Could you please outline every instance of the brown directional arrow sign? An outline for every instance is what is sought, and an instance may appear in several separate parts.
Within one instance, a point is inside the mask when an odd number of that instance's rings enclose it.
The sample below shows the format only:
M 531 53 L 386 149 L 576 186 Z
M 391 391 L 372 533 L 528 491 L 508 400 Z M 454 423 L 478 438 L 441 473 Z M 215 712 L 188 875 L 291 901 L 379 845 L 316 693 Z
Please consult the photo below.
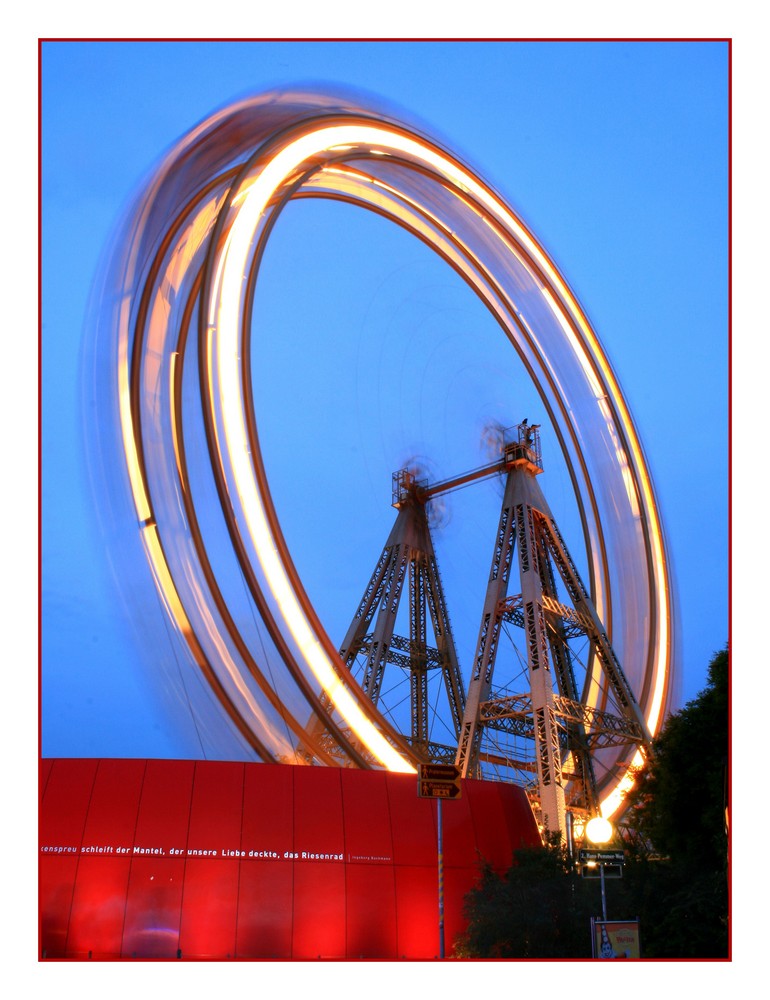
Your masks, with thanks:
M 418 783 L 418 797 L 453 799 L 460 797 L 461 789 L 459 781 L 460 777 L 460 770 L 454 765 L 432 764 L 420 764 L 419 768 Z

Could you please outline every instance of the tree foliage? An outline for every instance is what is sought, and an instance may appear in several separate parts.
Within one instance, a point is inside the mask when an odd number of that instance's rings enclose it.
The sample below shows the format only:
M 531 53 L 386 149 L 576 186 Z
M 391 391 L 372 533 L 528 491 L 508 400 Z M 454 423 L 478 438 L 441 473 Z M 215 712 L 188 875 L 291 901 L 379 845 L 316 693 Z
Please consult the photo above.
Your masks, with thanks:
M 680 711 L 669 718 L 653 744 L 654 755 L 637 780 L 631 811 L 633 825 L 650 840 L 658 852 L 696 870 L 719 871 L 725 867 L 727 854 L 727 843 L 725 831 L 726 783 L 728 752 L 728 671 L 729 657 L 726 649 L 716 655 L 710 663 L 706 688 Z
M 729 893 L 728 886 L 727 784 L 729 743 L 729 655 L 727 647 L 715 655 L 709 666 L 707 687 L 680 711 L 670 716 L 653 745 L 653 755 L 639 776 L 629 809 L 629 822 L 663 858 L 656 864 L 656 876 L 665 895 L 666 906 L 655 925 L 654 947 L 659 957 L 727 957 L 729 941 L 728 924 Z
M 611 846 L 623 846 L 627 854 L 622 879 L 606 882 L 607 919 L 639 919 L 643 958 L 726 958 L 729 950 L 726 810 L 726 782 L 729 741 L 729 656 L 726 648 L 714 656 L 709 668 L 707 686 L 699 696 L 669 718 L 654 742 L 654 753 L 639 776 L 625 821 L 635 836 Z M 590 917 L 601 915 L 600 881 L 581 879 L 564 847 L 554 840 L 542 847 L 516 850 L 511 867 L 501 875 L 485 864 L 476 886 L 466 898 L 467 931 L 454 950 L 459 957 L 516 958 L 522 959 L 583 958 L 591 956 Z
M 541 847 L 525 847 L 514 852 L 513 865 L 501 876 L 488 865 L 483 866 L 480 881 L 466 899 L 467 930 L 462 940 L 456 943 L 455 952 L 460 957 L 515 958 L 530 959 L 591 957 L 590 916 L 595 911 L 563 847 L 556 841 Z

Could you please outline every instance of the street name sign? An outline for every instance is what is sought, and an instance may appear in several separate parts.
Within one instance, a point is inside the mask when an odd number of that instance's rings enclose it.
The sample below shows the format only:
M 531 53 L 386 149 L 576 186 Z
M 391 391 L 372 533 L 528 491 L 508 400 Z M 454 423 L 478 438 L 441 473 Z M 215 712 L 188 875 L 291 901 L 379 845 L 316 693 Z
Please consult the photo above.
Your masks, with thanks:
M 620 850 L 579 849 L 579 860 L 583 863 L 591 862 L 621 865 L 625 863 L 625 852 Z
M 418 797 L 452 799 L 458 798 L 461 794 L 460 779 L 460 770 L 454 765 L 432 764 L 420 764 L 418 778 Z

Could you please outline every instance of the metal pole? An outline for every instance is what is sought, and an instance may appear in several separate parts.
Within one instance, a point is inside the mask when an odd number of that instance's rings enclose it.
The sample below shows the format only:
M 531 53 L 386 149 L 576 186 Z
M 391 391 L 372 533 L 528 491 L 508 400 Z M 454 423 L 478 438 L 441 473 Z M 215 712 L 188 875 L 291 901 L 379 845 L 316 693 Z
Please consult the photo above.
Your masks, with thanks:
M 443 873 L 443 841 L 442 818 L 442 799 L 438 797 L 437 804 L 437 817 L 438 839 L 437 849 L 438 857 L 438 891 L 439 913 L 439 958 L 444 960 L 445 954 L 444 927 L 444 896 Z
M 602 913 L 604 922 L 608 921 L 607 920 L 606 898 L 605 889 L 605 884 L 604 865 L 601 861 L 599 864 L 600 870 L 601 889 L 602 907 Z

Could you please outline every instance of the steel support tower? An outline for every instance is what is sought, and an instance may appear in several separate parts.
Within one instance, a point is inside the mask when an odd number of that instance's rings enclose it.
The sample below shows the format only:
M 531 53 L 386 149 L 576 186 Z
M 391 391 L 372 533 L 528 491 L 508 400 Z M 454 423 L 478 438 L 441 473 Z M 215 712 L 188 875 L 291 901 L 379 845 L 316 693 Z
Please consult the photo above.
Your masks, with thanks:
M 387 668 L 395 668 L 409 675 L 411 727 L 404 733 L 420 760 L 447 760 L 449 748 L 442 744 L 432 744 L 429 726 L 428 684 L 430 671 L 441 672 L 454 739 L 458 739 L 465 708 L 465 693 L 425 506 L 421 496 L 421 485 L 407 469 L 393 475 L 393 505 L 398 511 L 398 515 L 340 649 L 340 656 L 349 668 L 359 667 L 361 687 L 374 704 L 379 704 Z M 405 592 L 408 596 L 408 636 L 396 634 L 395 628 L 401 602 Z M 435 644 L 428 644 L 431 633 Z
M 538 428 L 524 422 L 515 429 L 515 439 L 504 444 L 501 465 L 507 476 L 457 754 L 456 763 L 464 777 L 480 774 L 485 756 L 483 734 L 492 730 L 506 731 L 533 739 L 540 823 L 545 831 L 565 834 L 567 805 L 589 816 L 598 814 L 599 806 L 593 755 L 599 748 L 624 743 L 649 747 L 650 736 L 638 704 L 535 478 L 543 471 Z M 524 629 L 530 693 L 499 696 L 492 686 L 502 624 L 510 620 Z M 582 634 L 588 641 L 591 662 L 582 689 L 578 690 L 568 639 Z M 589 706 L 588 698 L 591 687 L 602 692 L 603 703 L 612 710 L 603 712 Z M 515 565 L 518 569 L 520 593 L 510 597 L 509 590 Z M 557 580 L 561 581 L 570 604 L 558 597 Z

